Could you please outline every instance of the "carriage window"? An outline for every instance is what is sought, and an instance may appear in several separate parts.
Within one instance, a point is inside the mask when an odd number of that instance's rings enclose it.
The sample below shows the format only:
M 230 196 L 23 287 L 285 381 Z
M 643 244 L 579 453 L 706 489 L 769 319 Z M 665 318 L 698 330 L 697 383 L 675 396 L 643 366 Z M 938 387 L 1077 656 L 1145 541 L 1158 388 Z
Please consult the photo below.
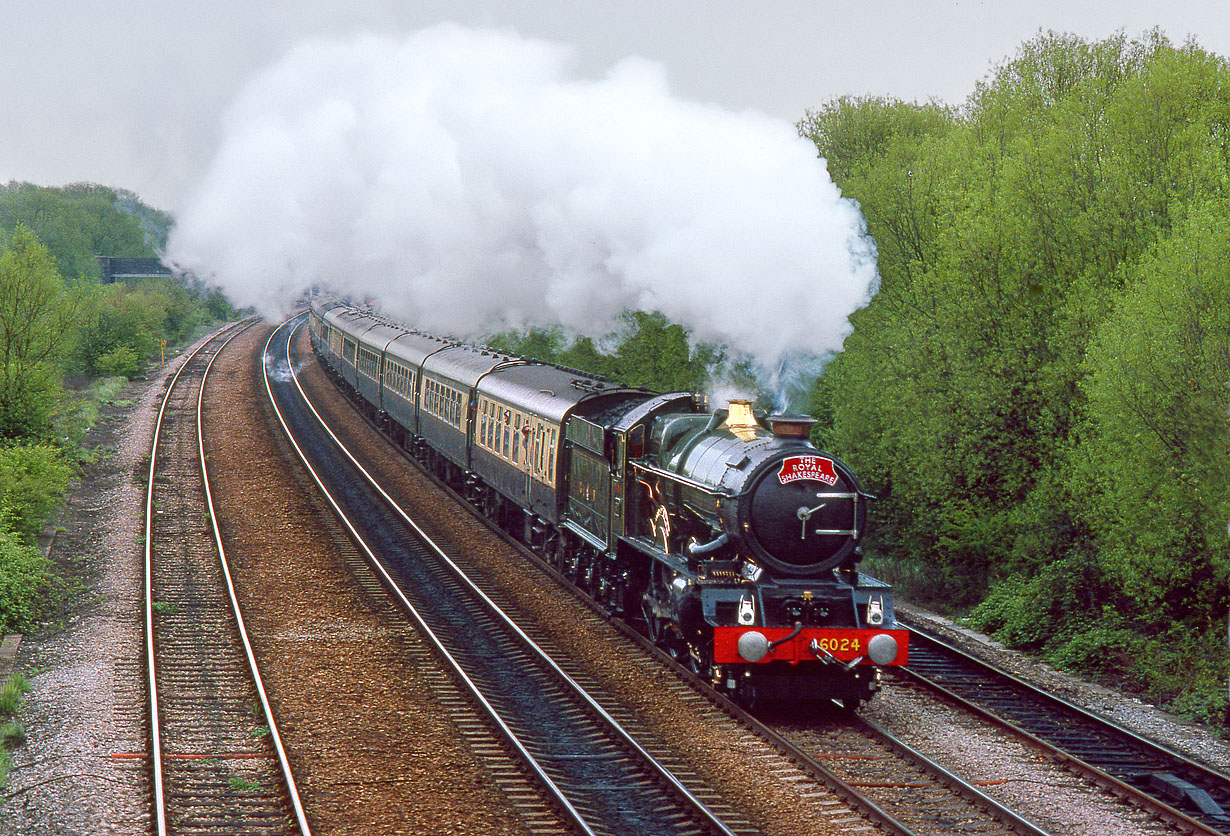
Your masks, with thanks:
M 407 380 L 407 370 L 400 364 L 392 361 L 388 361 L 388 365 L 391 372 L 392 381 L 389 387 L 404 398 L 408 393 Z

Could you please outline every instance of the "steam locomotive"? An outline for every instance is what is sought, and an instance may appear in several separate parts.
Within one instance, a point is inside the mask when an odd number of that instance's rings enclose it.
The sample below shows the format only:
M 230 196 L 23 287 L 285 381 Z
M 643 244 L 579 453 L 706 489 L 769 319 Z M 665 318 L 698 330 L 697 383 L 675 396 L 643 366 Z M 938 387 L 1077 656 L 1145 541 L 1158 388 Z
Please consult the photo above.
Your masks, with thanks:
M 492 520 L 540 554 L 610 613 L 636 626 L 679 661 L 740 702 L 836 699 L 852 709 L 878 690 L 880 667 L 907 662 L 907 634 L 895 622 L 891 586 L 857 571 L 869 499 L 848 467 L 810 444 L 811 417 L 786 415 L 759 417 L 746 401 L 709 413 L 702 397 L 691 393 L 658 394 L 621 386 L 588 374 L 418 332 L 352 305 L 316 299 L 310 304 L 310 339 L 320 361 L 349 394 L 393 438 Z

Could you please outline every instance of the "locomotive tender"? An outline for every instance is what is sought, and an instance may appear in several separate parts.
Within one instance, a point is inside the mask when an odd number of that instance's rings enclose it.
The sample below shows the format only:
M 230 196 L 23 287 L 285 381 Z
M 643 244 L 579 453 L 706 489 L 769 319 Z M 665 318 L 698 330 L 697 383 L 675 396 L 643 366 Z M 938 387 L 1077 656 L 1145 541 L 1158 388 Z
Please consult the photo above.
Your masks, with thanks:
M 316 299 L 310 304 L 310 341 L 324 366 L 387 433 L 504 529 L 520 538 L 611 613 L 640 628 L 678 660 L 739 701 L 836 699 L 852 708 L 879 689 L 879 667 L 907 662 L 907 634 L 895 621 L 891 586 L 857 572 L 868 497 L 847 467 L 807 441 L 813 419 L 805 416 L 756 416 L 746 401 L 709 414 L 702 397 L 689 393 L 653 394 L 571 370 L 421 333 L 349 305 Z

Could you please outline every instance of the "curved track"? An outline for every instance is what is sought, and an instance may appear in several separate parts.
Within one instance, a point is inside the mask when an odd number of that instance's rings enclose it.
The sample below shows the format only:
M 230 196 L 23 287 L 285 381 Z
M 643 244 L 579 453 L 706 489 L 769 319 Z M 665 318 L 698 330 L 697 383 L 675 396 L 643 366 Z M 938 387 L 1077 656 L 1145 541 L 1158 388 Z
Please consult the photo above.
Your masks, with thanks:
M 145 612 L 153 784 L 154 827 L 158 836 L 169 832 L 207 834 L 306 834 L 310 833 L 244 627 L 214 517 L 201 430 L 201 410 L 209 368 L 229 340 L 253 323 L 247 320 L 218 332 L 182 363 L 168 387 L 158 415 L 151 452 L 147 487 L 145 542 Z
M 272 338 L 266 352 L 266 377 L 270 399 L 298 453 L 374 568 L 486 714 L 578 831 L 589 834 L 728 834 L 757 832 L 745 822 L 726 822 L 728 816 L 709 808 L 687 784 L 653 757 L 474 584 L 440 548 L 381 491 L 318 418 L 298 387 L 288 351 L 291 328 L 284 325 Z

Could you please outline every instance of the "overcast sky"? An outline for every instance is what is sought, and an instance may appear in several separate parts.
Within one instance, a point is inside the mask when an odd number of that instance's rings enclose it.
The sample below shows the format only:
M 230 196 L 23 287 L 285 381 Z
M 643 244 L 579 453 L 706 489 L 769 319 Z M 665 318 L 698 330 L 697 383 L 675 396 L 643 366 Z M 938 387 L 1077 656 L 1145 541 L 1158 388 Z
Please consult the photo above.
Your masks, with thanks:
M 1121 29 L 1131 37 L 1157 26 L 1178 43 L 1190 36 L 1209 51 L 1230 56 L 1230 14 L 1218 0 L 1174 0 L 1164 3 L 1129 0 L 1017 0 L 1010 2 L 899 0 L 623 0 L 615 4 L 577 0 L 129 0 L 4 0 L 0 26 L 0 181 L 19 180 L 49 185 L 86 180 L 133 190 L 155 206 L 175 210 L 216 152 L 221 115 L 248 80 L 306 38 L 344 39 L 366 31 L 397 36 L 450 19 L 465 25 L 511 29 L 521 35 L 572 45 L 578 75 L 597 78 L 623 58 L 636 55 L 663 65 L 674 95 L 739 111 L 751 109 L 793 123 L 808 109 L 839 96 L 873 94 L 960 104 L 986 74 L 1040 30 L 1051 29 L 1097 40 Z

